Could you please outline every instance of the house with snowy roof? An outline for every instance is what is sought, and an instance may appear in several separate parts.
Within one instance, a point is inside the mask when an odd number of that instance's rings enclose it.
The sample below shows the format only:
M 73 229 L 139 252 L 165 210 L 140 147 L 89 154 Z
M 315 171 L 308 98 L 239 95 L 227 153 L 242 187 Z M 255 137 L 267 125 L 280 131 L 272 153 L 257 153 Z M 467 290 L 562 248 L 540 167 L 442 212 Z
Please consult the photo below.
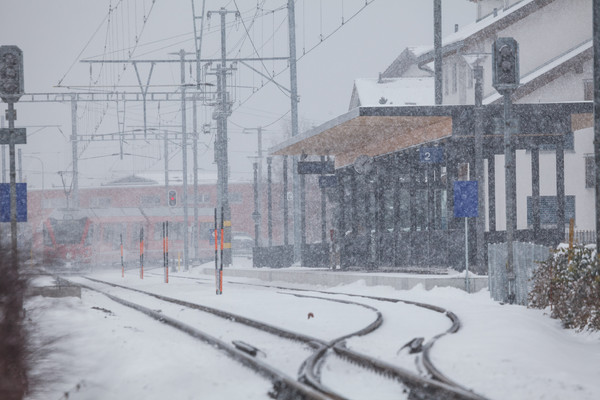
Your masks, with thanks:
M 594 230 L 593 145 L 592 98 L 593 94 L 592 5 L 591 0 L 479 0 L 477 21 L 442 38 L 442 104 L 434 105 L 435 93 L 434 71 L 435 49 L 431 46 L 405 49 L 376 79 L 356 79 L 348 113 L 273 147 L 272 154 L 334 155 L 338 184 L 336 196 L 337 218 L 332 222 L 340 233 L 342 265 L 369 265 L 384 267 L 408 265 L 460 267 L 464 262 L 464 230 L 462 218 L 454 218 L 453 182 L 476 179 L 481 187 L 479 216 L 469 221 L 469 263 L 484 270 L 477 248 L 505 240 L 506 214 L 503 126 L 503 97 L 492 85 L 492 45 L 499 37 L 513 37 L 519 44 L 520 86 L 510 94 L 514 119 L 513 148 L 516 176 L 516 239 L 552 246 L 565 239 L 566 226 L 573 220 L 576 231 Z M 478 131 L 482 136 L 482 165 L 478 167 L 475 153 Z M 484 224 L 483 244 L 476 239 L 477 224 Z M 475 107 L 477 85 L 482 105 Z M 481 79 L 475 79 L 480 66 L 482 70 Z

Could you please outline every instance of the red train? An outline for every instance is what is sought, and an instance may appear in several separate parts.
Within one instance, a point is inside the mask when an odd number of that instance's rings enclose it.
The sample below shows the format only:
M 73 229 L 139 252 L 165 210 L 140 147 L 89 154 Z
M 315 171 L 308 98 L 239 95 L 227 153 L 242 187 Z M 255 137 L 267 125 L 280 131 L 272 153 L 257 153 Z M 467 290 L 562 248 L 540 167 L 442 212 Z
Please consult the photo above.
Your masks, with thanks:
M 163 255 L 163 223 L 168 222 L 169 246 L 172 258 L 176 258 L 183 248 L 184 234 L 184 223 L 183 208 L 161 207 L 151 208 L 110 208 L 77 210 L 69 209 L 56 210 L 44 221 L 43 232 L 43 256 L 45 265 L 80 269 L 90 265 L 92 261 L 97 264 L 116 265 L 121 263 L 121 244 L 123 248 L 123 258 L 126 265 L 139 264 L 141 243 L 143 251 L 145 264 L 162 263 Z M 189 242 L 190 258 L 209 261 L 214 255 L 214 245 L 210 242 L 214 221 L 213 209 L 201 209 L 198 226 L 198 245 Z M 197 246 L 199 254 L 194 254 Z M 188 217 L 190 223 L 192 218 Z

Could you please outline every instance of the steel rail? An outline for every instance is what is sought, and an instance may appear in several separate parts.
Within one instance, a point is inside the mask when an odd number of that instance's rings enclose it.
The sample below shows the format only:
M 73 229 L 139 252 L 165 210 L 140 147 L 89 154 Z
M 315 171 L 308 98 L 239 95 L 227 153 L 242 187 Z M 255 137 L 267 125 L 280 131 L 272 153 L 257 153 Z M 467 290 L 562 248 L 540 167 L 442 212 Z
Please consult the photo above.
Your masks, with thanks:
M 438 381 L 450 387 L 456 388 L 460 392 L 465 395 L 467 399 L 485 399 L 485 397 L 477 394 L 448 377 L 439 370 L 433 363 L 430 356 L 431 349 L 436 341 L 447 334 L 452 334 L 458 332 L 461 326 L 460 320 L 456 314 L 444 308 L 435 305 L 419 302 L 407 300 L 357 294 L 309 289 L 293 288 L 283 286 L 234 282 L 229 283 L 242 285 L 267 287 L 285 290 L 320 293 L 331 295 L 344 295 L 344 296 L 365 298 L 379 301 L 409 304 L 443 314 L 451 321 L 451 327 L 445 331 L 435 336 L 426 343 L 423 347 L 423 351 L 422 362 L 423 366 L 435 381 Z M 197 279 L 199 278 L 181 277 L 187 279 Z
M 140 305 L 123 299 L 87 285 L 80 283 L 72 282 L 63 278 L 57 277 L 55 278 L 63 284 L 67 284 L 77 286 L 103 294 L 113 301 L 140 312 L 162 323 L 170 326 L 223 351 L 234 360 L 249 368 L 270 380 L 274 384 L 273 392 L 269 393 L 272 398 L 285 400 L 289 399 L 308 400 L 326 400 L 328 398 L 306 385 L 292 378 L 278 370 L 219 339 L 182 322 L 161 313 Z M 99 283 L 105 283 L 100 280 Z

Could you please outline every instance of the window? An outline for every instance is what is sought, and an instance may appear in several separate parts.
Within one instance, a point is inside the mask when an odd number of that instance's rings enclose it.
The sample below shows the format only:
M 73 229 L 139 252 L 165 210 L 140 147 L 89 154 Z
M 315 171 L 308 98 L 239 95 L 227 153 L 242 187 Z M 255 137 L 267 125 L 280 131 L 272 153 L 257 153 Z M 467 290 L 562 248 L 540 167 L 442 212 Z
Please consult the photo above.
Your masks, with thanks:
M 595 187 L 595 160 L 594 155 L 590 154 L 584 156 L 585 164 L 585 188 L 591 188 Z
M 398 211 L 398 223 L 400 231 L 410 231 L 411 227 L 410 218 L 410 191 L 406 189 L 400 189 L 398 195 L 399 196 L 398 203 L 399 210 Z
M 230 192 L 229 195 L 229 202 L 232 204 L 236 203 L 237 204 L 242 203 L 243 198 L 242 193 L 238 192 Z
M 392 184 L 382 186 L 383 194 L 383 208 L 384 206 L 383 215 L 383 221 L 384 229 L 391 231 L 394 227 L 394 221 L 395 217 L 394 212 L 394 189 Z
M 142 196 L 141 199 L 141 206 L 144 207 L 155 207 L 160 206 L 160 197 L 158 196 Z
M 90 208 L 109 208 L 111 204 L 111 198 L 109 197 L 95 197 L 90 199 Z
M 414 216 L 416 223 L 416 231 L 424 231 L 428 229 L 428 191 L 424 189 L 420 189 L 415 191 Z
M 448 72 L 446 67 L 444 70 L 444 74 L 443 78 L 444 82 L 444 94 L 447 95 L 449 94 L 449 87 Z
M 455 62 L 452 67 L 452 93 L 456 93 L 457 92 L 458 82 L 458 70 L 457 65 Z
M 542 226 L 547 225 L 556 225 L 557 217 L 557 200 L 556 196 L 540 196 L 540 223 Z M 565 196 L 565 223 L 568 223 L 570 219 L 575 219 L 575 196 Z M 527 222 L 528 226 L 533 226 L 532 203 L 532 196 L 527 196 Z
M 474 82 L 474 72 L 472 68 L 468 68 L 468 75 L 467 82 L 468 88 L 473 88 Z
M 564 150 L 574 150 L 574 136 L 573 132 L 569 132 L 569 133 L 564 134 L 564 142 L 563 146 Z M 555 150 L 556 145 L 552 144 L 540 144 L 538 148 L 542 151 L 551 151 Z
M 111 245 L 113 249 L 119 248 L 121 243 L 121 235 L 125 236 L 126 232 L 126 224 L 112 223 L 110 224 L 104 224 L 102 231 L 102 241 L 107 244 Z M 122 239 L 125 241 L 125 238 Z
M 595 100 L 594 99 L 594 89 L 593 80 L 589 79 L 587 79 L 583 81 L 584 85 L 584 100 L 589 101 Z
M 210 194 L 206 193 L 199 193 L 198 195 L 198 199 L 199 203 L 206 203 L 210 202 Z

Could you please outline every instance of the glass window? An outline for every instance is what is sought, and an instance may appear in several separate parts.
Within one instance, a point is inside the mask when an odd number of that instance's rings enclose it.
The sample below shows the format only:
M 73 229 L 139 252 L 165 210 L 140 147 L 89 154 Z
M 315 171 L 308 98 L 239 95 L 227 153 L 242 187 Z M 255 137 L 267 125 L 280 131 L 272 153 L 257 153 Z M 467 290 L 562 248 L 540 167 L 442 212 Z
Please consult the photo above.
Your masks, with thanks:
M 401 231 L 408 231 L 411 229 L 410 220 L 410 194 L 409 190 L 405 189 L 400 189 L 398 195 L 398 226 Z
M 590 154 L 585 156 L 585 187 L 587 188 L 591 188 L 595 187 L 595 160 L 594 156 Z
M 424 189 L 420 189 L 415 191 L 415 212 L 416 230 L 419 231 L 427 230 L 428 222 L 428 212 L 427 214 L 428 206 L 428 191 Z
M 81 243 L 87 218 L 72 220 L 59 220 L 50 218 L 50 223 L 54 232 L 55 240 L 57 244 L 72 244 Z
M 142 196 L 141 199 L 141 205 L 144 207 L 155 207 L 160 206 L 160 197 L 158 196 Z
M 382 188 L 383 190 L 383 228 L 389 230 L 387 231 L 392 231 L 394 227 L 394 221 L 395 217 L 394 212 L 394 194 L 393 185 L 386 185 Z
M 540 224 L 543 226 L 556 225 L 557 221 L 557 196 L 540 196 Z M 568 224 L 570 219 L 575 219 L 575 196 L 565 196 L 565 223 Z M 532 204 L 532 196 L 527 196 L 527 222 L 528 226 L 533 226 Z

